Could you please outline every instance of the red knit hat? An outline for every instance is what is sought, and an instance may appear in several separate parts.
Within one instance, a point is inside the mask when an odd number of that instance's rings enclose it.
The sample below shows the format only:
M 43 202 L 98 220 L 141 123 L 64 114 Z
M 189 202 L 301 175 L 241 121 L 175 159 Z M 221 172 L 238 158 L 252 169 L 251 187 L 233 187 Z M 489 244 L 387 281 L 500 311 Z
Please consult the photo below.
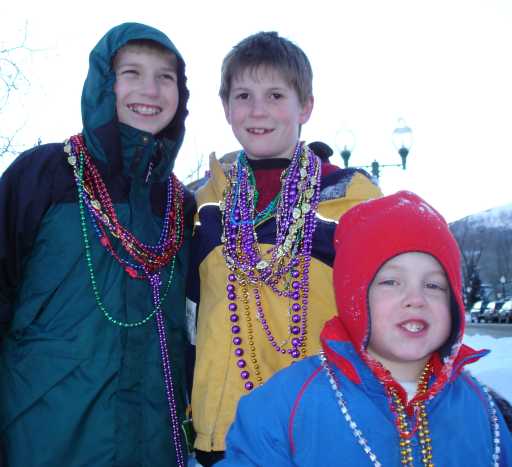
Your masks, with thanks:
M 352 342 L 358 352 L 365 353 L 369 341 L 370 325 L 368 305 L 368 291 L 374 277 L 386 261 L 400 254 L 410 252 L 420 252 L 432 255 L 443 267 L 451 287 L 452 297 L 452 331 L 443 356 L 454 355 L 460 344 L 464 330 L 464 307 L 461 290 L 460 254 L 458 246 L 444 218 L 434 209 L 418 196 L 410 192 L 402 191 L 395 194 L 359 204 L 347 211 L 341 218 L 335 233 L 335 242 L 336 255 L 333 274 L 338 316 L 332 321 L 337 321 L 337 336 Z M 324 339 L 331 337 L 327 325 L 322 335 Z M 339 327 L 345 335 L 340 337 Z

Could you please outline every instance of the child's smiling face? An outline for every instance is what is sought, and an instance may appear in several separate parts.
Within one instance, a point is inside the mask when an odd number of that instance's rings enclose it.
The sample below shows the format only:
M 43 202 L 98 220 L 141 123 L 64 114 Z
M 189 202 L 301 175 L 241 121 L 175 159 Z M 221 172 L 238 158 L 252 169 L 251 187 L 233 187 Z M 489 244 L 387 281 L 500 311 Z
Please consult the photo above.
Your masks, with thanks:
M 174 55 L 170 53 L 164 53 L 143 48 L 139 49 L 129 46 L 119 51 L 114 61 L 114 67 L 116 78 L 114 89 L 116 96 L 116 111 L 120 122 L 135 128 L 154 134 L 165 128 L 175 116 L 179 101 L 177 70 L 176 60 Z
M 451 327 L 450 302 L 450 286 L 443 268 L 435 258 L 425 253 L 412 252 L 399 255 L 387 261 L 379 270 L 371 284 L 368 296 L 371 325 L 368 353 L 383 364 L 396 378 L 404 380 L 414 380 L 421 372 L 432 353 L 439 349 L 447 341 Z
M 262 66 L 253 70 L 247 69 L 239 74 L 234 76 L 227 101 L 223 102 L 226 117 L 237 139 L 244 149 L 248 157 L 254 159 L 279 158 L 291 158 L 299 138 L 300 126 L 308 121 L 313 107 L 313 97 L 309 97 L 304 104 L 300 103 L 296 90 L 283 78 L 279 72 L 270 68 Z

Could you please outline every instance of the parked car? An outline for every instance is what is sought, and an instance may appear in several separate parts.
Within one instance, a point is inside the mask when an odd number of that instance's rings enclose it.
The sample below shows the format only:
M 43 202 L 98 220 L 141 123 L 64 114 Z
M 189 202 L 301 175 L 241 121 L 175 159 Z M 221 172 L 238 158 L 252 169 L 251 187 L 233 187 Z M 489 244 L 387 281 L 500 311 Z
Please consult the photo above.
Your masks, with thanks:
M 497 323 L 499 320 L 499 311 L 503 303 L 502 301 L 490 301 L 486 306 L 482 314 L 482 321 L 489 323 Z
M 482 301 L 478 301 L 476 302 L 475 302 L 470 310 L 470 321 L 474 323 L 478 323 L 482 321 L 483 321 L 483 313 L 485 309 L 485 305 L 487 305 Z
M 503 323 L 512 323 L 512 299 L 505 301 L 501 308 L 499 309 L 498 316 L 498 322 Z

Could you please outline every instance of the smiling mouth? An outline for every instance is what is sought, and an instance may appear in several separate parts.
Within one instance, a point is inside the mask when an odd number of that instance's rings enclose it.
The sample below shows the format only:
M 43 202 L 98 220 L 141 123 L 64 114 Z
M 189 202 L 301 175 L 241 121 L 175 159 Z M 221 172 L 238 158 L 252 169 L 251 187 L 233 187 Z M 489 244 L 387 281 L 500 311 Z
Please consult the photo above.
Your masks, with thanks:
M 127 107 L 133 112 L 139 115 L 148 116 L 152 116 L 160 114 L 162 112 L 162 108 L 156 106 L 152 106 L 141 104 L 128 104 Z
M 407 321 L 405 322 L 400 324 L 400 328 L 401 327 L 407 331 L 413 333 L 418 333 L 422 331 L 427 327 L 426 323 L 425 323 L 421 321 Z
M 252 134 L 258 135 L 262 135 L 270 133 L 274 130 L 271 129 L 259 128 L 248 128 L 247 131 Z

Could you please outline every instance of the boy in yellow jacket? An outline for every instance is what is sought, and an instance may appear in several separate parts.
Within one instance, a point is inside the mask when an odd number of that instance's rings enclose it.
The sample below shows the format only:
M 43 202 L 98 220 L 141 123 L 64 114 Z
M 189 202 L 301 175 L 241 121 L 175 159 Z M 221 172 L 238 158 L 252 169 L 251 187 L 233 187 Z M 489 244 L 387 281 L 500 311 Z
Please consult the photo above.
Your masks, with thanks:
M 261 32 L 245 39 L 233 48 L 223 61 L 220 95 L 227 120 L 243 149 L 226 176 L 216 159 L 211 161 L 211 179 L 197 194 L 198 210 L 195 252 L 200 284 L 195 299 L 199 302 L 197 352 L 192 401 L 198 459 L 206 467 L 223 457 L 225 434 L 234 417 L 239 398 L 264 383 L 275 372 L 320 349 L 319 335 L 323 325 L 335 308 L 331 277 L 334 254 L 332 239 L 339 216 L 358 202 L 380 196 L 380 191 L 364 172 L 351 169 L 343 170 L 319 159 L 299 138 L 301 126 L 308 121 L 313 108 L 312 71 L 307 57 L 299 47 L 274 32 Z

